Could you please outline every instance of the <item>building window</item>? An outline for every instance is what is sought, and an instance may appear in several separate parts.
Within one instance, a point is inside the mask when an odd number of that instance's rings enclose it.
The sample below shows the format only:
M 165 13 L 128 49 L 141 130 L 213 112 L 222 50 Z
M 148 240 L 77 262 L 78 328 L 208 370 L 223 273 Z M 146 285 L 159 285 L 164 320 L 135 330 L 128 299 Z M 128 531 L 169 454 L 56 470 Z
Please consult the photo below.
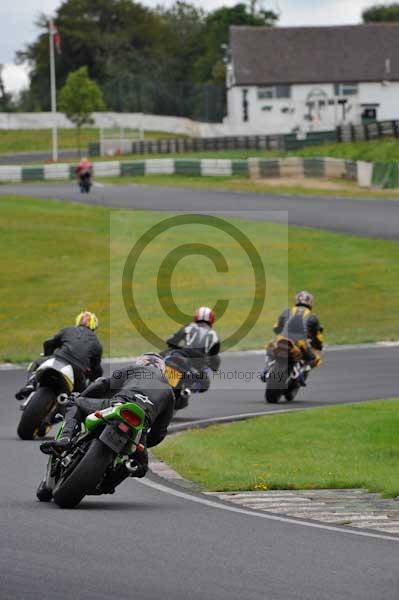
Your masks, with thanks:
M 334 90 L 335 96 L 346 96 L 357 95 L 358 93 L 358 85 L 354 83 L 347 83 L 343 84 L 335 84 L 334 86 Z
M 276 97 L 279 98 L 290 98 L 291 96 L 291 86 L 289 85 L 278 85 L 276 86 L 275 87 L 276 93 Z
M 243 121 L 246 122 L 249 120 L 248 109 L 248 90 L 243 88 L 242 93 L 242 111 Z
M 273 99 L 277 98 L 280 99 L 284 99 L 291 98 L 291 85 L 277 85 L 275 86 L 262 87 L 257 89 L 257 95 L 258 99 L 262 100 L 267 99 Z
M 263 88 L 258 88 L 257 91 L 257 95 L 258 99 L 269 99 L 274 98 L 274 88 L 272 87 L 265 87 Z

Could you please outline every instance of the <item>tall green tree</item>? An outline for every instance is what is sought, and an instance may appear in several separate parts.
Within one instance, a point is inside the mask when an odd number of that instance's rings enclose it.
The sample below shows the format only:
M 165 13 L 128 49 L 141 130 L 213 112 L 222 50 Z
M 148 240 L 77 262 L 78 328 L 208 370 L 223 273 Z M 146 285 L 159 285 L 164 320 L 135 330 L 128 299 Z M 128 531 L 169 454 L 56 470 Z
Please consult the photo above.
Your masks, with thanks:
M 152 45 L 156 44 L 159 36 L 160 18 L 156 12 L 130 0 L 65 0 L 56 11 L 55 20 L 62 39 L 62 54 L 56 57 L 57 88 L 64 86 L 68 73 L 82 66 L 87 66 L 89 75 L 102 86 L 118 72 L 124 73 L 129 70 L 137 73 L 143 66 L 143 56 L 151 52 Z M 42 109 L 50 109 L 48 17 L 41 13 L 35 23 L 41 32 L 37 40 L 17 53 L 17 61 L 28 63 L 31 69 L 30 82 L 30 92 L 41 101 Z
M 76 71 L 69 74 L 66 82 L 59 95 L 58 106 L 60 111 L 65 113 L 68 118 L 74 123 L 77 129 L 77 137 L 79 153 L 80 155 L 80 132 L 82 125 L 93 123 L 91 115 L 93 111 L 105 111 L 105 105 L 102 93 L 100 89 L 94 81 L 89 78 L 87 67 L 82 67 Z
M 382 4 L 378 4 L 374 5 L 363 11 L 362 16 L 364 23 L 393 22 L 399 22 L 399 3 L 393 3 L 389 5 Z
M 3 70 L 3 66 L 4 65 L 0 64 L 0 112 L 12 112 L 14 109 L 12 98 L 12 95 L 6 91 L 4 83 L 2 74 Z
M 56 56 L 57 85 L 59 89 L 65 84 L 68 73 L 87 65 L 89 75 L 102 89 L 107 106 L 112 110 L 130 112 L 142 112 L 193 117 L 208 120 L 220 120 L 224 114 L 225 68 L 222 44 L 228 44 L 230 25 L 272 26 L 279 18 L 275 13 L 264 9 L 264 0 L 244 0 L 232 7 L 224 7 L 208 13 L 185 0 L 177 0 L 167 8 L 160 5 L 155 9 L 150 9 L 133 0 L 64 0 L 57 11 L 55 19 L 62 39 L 62 56 Z M 50 108 L 48 19 L 42 14 L 37 22 L 41 32 L 37 40 L 18 53 L 18 61 L 30 63 L 30 94 L 22 99 L 28 102 L 44 111 Z

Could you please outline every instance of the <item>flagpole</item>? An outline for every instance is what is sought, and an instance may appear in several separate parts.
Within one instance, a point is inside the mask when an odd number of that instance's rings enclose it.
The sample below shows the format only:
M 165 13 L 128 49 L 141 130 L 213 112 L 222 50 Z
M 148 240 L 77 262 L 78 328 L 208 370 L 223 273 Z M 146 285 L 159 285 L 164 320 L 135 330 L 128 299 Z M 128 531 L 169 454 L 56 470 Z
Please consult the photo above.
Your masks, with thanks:
M 57 163 L 58 160 L 58 146 L 57 123 L 56 93 L 55 68 L 54 38 L 54 28 L 53 21 L 50 19 L 49 30 L 50 58 L 50 71 L 51 93 L 51 101 L 52 123 L 52 160 Z

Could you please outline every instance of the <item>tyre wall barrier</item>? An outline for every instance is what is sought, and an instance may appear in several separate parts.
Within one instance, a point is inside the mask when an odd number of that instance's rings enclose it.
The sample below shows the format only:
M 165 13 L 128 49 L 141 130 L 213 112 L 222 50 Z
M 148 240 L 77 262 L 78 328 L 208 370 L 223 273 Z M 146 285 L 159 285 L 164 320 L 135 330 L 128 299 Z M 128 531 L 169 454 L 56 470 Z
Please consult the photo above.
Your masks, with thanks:
M 268 159 L 258 158 L 250 158 L 246 160 L 216 159 L 150 159 L 139 161 L 106 161 L 93 163 L 94 177 L 144 176 L 148 174 L 171 175 L 175 174 L 191 176 L 247 177 L 256 178 L 284 177 L 343 178 L 357 181 L 363 187 L 399 187 L 399 170 L 398 163 L 370 163 L 352 161 L 341 159 L 318 157 L 304 158 L 298 157 Z M 38 181 L 75 179 L 75 164 L 60 163 L 25 167 L 19 166 L 0 166 L 0 182 Z

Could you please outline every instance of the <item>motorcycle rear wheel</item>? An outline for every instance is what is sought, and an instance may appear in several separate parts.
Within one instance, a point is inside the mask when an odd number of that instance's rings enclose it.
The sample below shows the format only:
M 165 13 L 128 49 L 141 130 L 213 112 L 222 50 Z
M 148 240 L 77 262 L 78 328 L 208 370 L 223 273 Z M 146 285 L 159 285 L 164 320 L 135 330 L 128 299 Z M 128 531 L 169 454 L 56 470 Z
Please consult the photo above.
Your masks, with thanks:
M 114 452 L 97 439 L 93 439 L 86 453 L 72 472 L 58 482 L 53 491 L 53 501 L 61 508 L 73 508 L 78 505 L 85 496 L 93 492 L 101 481 L 107 468 L 114 458 Z
M 273 404 L 278 403 L 281 398 L 287 391 L 287 379 L 289 374 L 286 361 L 280 361 L 278 359 L 270 370 L 268 376 L 265 393 L 265 399 L 267 403 L 271 403 Z
M 267 403 L 278 403 L 282 395 L 282 391 L 278 389 L 270 388 L 266 387 L 265 395 L 265 399 Z
M 17 429 L 17 433 L 20 438 L 24 440 L 31 440 L 38 434 L 44 419 L 50 411 L 56 399 L 54 393 L 51 389 L 43 387 L 39 387 L 27 404 L 22 413 L 20 421 Z

